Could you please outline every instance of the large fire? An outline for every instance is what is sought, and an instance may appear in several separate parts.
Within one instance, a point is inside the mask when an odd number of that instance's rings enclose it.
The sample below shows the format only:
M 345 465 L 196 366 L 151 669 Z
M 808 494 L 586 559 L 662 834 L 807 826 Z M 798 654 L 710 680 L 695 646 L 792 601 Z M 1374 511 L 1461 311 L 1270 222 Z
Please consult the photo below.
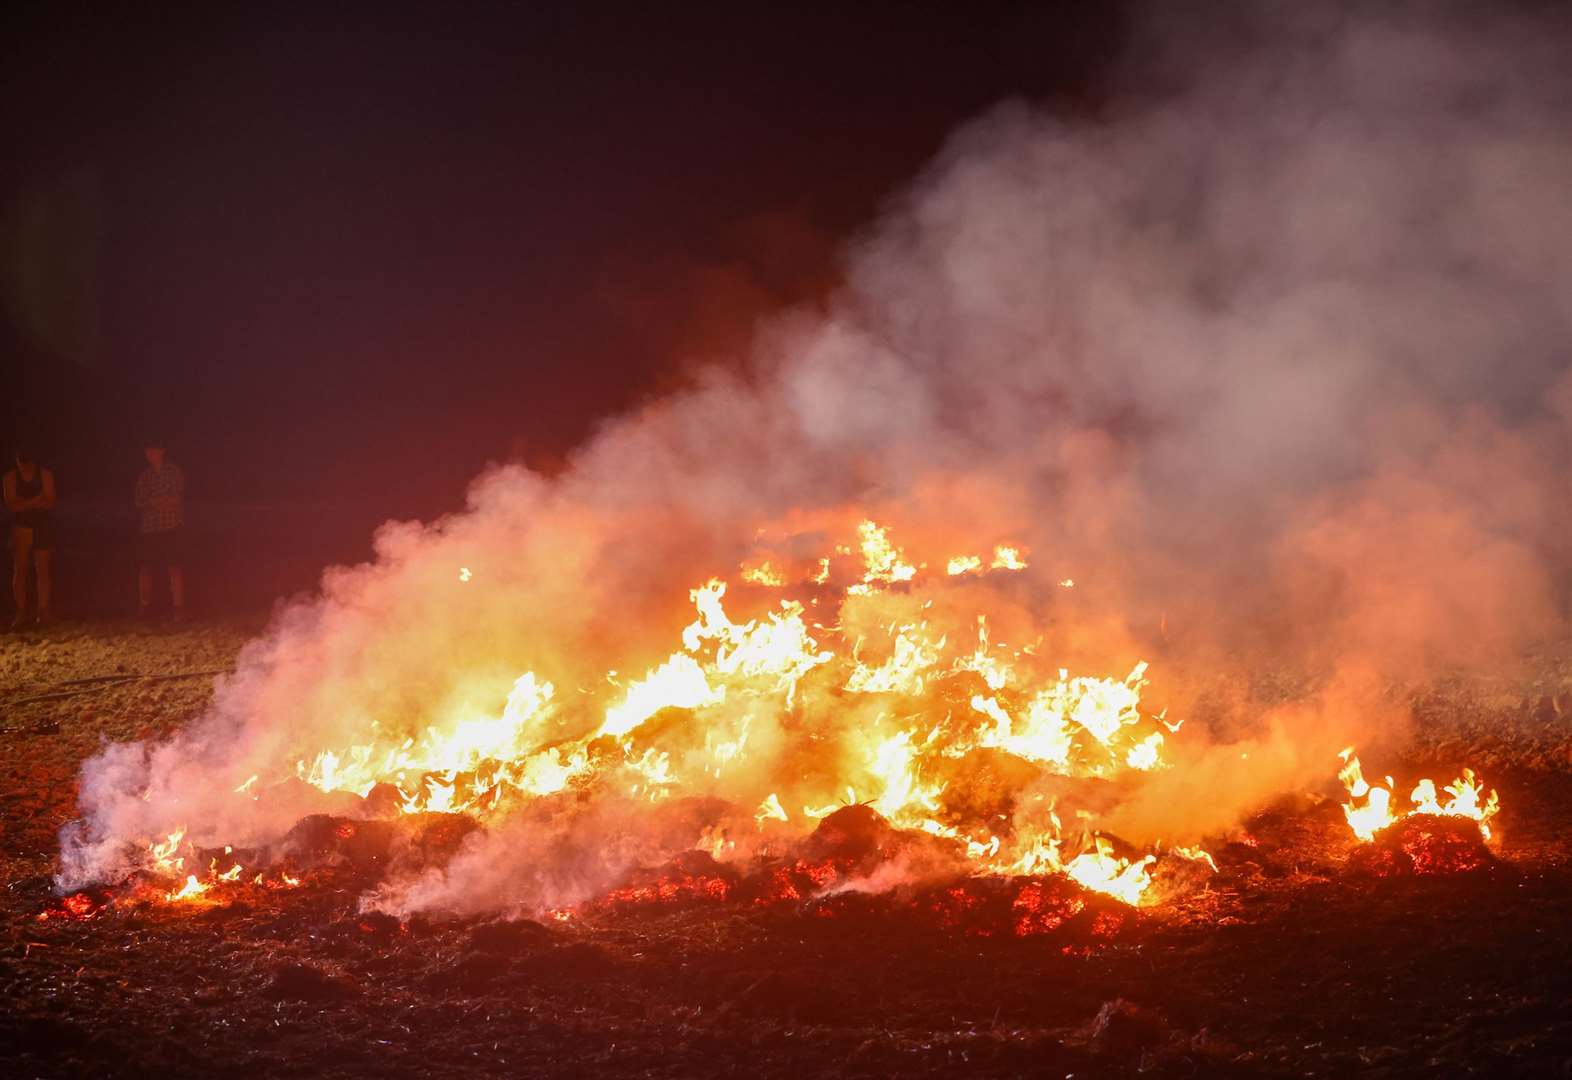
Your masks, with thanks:
M 663 896 L 726 897 L 739 889 L 725 863 L 760 851 L 782 853 L 845 807 L 863 807 L 900 832 L 923 837 L 971 877 L 1060 879 L 1135 907 L 1150 903 L 1153 866 L 1166 857 L 1217 870 L 1205 849 L 1171 844 L 1138 851 L 1098 831 L 1094 808 L 1075 804 L 1084 792 L 1140 785 L 1143 777 L 1172 767 L 1164 750 L 1181 725 L 1141 706 L 1149 667 L 1133 657 L 1124 676 L 1072 674 L 1043 655 L 1041 635 L 1014 646 L 995 639 L 987 611 L 974 611 L 958 633 L 952 598 L 937 616 L 933 591 L 959 579 L 1019 573 L 1029 565 L 1021 546 L 1001 543 L 929 564 L 910 559 L 885 528 L 866 518 L 831 554 L 795 560 L 778 554 L 744 563 L 738 574 L 763 611 L 739 622 L 727 610 L 728 583 L 715 577 L 689 591 L 695 616 L 681 632 L 679 647 L 632 678 L 610 669 L 599 687 L 560 689 L 534 670 L 519 673 L 499 712 L 468 711 L 398 735 L 367 717 L 360 742 L 299 748 L 292 772 L 231 778 L 235 799 L 263 800 L 277 785 L 304 784 L 320 793 L 356 798 L 367 818 L 458 813 L 484 826 L 547 800 L 612 794 L 635 807 L 708 799 L 731 806 L 691 838 L 691 849 L 711 862 L 612 893 L 632 900 Z M 146 842 L 143 865 L 170 886 L 167 901 L 192 901 L 227 883 L 285 889 L 299 882 L 285 870 L 242 866 L 229 846 L 217 857 L 193 845 L 184 824 Z M 773 870 L 777 899 L 881 887 L 877 872 L 853 859 L 790 857 L 793 870 Z M 1410 813 L 1472 818 L 1486 837 L 1498 804 L 1466 771 L 1440 795 L 1428 779 L 1413 788 Z M 1344 752 L 1348 823 L 1363 842 L 1395 821 L 1391 788 L 1367 784 L 1351 751 Z M 463 566 L 462 585 L 481 580 Z
M 609 670 L 603 687 L 574 694 L 599 700 L 599 721 L 581 733 L 565 737 L 559 688 L 533 671 L 519 673 L 501 711 L 432 724 L 417 736 L 392 736 L 368 718 L 363 742 L 311 749 L 295 758 L 295 779 L 326 793 L 353 793 L 401 814 L 462 813 L 484 823 L 535 800 L 571 791 L 611 790 L 648 804 L 714 793 L 720 781 L 748 777 L 747 817 L 759 836 L 740 837 L 735 824 L 707 832 L 697 845 L 720 858 L 763 837 L 802 835 L 841 806 L 866 805 L 894 826 L 944 841 L 979 874 L 1058 875 L 1133 905 L 1142 903 L 1157 852 L 1121 853 L 1093 828 L 1066 829 L 1065 809 L 1043 781 L 1054 776 L 1117 782 L 1165 767 L 1163 740 L 1180 726 L 1141 709 L 1148 665 L 1136 660 L 1122 678 L 1078 675 L 1046 663 L 1035 640 L 1014 648 L 992 638 L 987 612 L 977 612 L 966 643 L 929 623 L 929 582 L 1020 572 L 1029 565 L 1021 546 L 1004 543 L 951 557 L 935 571 L 911 561 L 880 524 L 864 519 L 846 543 L 795 568 L 782 559 L 756 561 L 739 572 L 749 587 L 780 593 L 759 617 L 737 622 L 726 609 L 728 583 L 712 578 L 689 592 L 696 616 L 681 632 L 681 647 L 634 679 Z M 147 843 L 146 866 L 180 885 L 167 898 L 183 901 L 240 876 L 239 866 L 193 874 L 185 824 Z M 894 592 L 915 616 L 886 622 L 877 637 L 860 630 L 879 598 Z M 288 776 L 249 776 L 232 779 L 235 798 L 259 799 Z M 981 762 L 1009 778 L 982 797 L 968 778 Z M 783 595 L 794 581 L 811 596 Z M 801 745 L 781 746 L 781 731 Z

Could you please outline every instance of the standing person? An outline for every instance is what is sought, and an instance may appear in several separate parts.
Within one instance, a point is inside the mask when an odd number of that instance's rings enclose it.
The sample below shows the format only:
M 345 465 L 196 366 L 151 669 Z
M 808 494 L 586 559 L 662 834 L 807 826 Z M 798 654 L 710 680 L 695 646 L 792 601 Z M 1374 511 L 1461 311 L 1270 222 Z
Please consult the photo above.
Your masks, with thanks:
M 37 622 L 46 624 L 51 618 L 53 532 L 51 514 L 56 502 L 55 479 L 51 471 L 41 466 L 25 446 L 16 450 L 14 468 L 6 473 L 3 479 L 4 503 L 12 514 L 11 545 L 13 559 L 12 590 L 16 608 L 12 629 L 21 629 L 27 623 L 28 569 L 30 561 L 36 568 L 37 600 Z
M 135 489 L 135 502 L 140 512 L 139 555 L 139 595 L 138 618 L 145 619 L 151 614 L 154 566 L 160 563 L 167 569 L 171 603 L 171 617 L 178 622 L 184 617 L 184 598 L 183 550 L 184 532 L 183 498 L 185 482 L 183 472 L 178 465 L 166 461 L 166 450 L 161 442 L 149 442 L 143 451 L 148 465 L 138 478 Z

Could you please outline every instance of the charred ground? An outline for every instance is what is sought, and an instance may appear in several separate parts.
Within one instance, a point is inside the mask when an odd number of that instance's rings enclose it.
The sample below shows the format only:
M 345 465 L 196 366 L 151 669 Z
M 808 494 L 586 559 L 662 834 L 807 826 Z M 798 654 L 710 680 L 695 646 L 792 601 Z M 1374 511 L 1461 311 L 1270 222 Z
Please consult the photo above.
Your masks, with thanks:
M 220 907 L 123 904 L 74 919 L 49 891 L 57 828 L 73 815 L 75 768 L 105 739 L 141 738 L 190 720 L 208 699 L 211 670 L 226 668 L 253 627 L 238 623 L 153 632 L 113 623 L 68 627 L 0 644 L 6 752 L 0 765 L 5 925 L 0 1055 L 18 1075 L 207 1074 L 218 1068 L 335 1075 L 567 1074 L 626 1075 L 1104 1075 L 1572 1075 L 1572 866 L 1565 837 L 1572 818 L 1570 647 L 1547 650 L 1523 679 L 1455 679 L 1409 691 L 1420 721 L 1404 772 L 1473 762 L 1502 794 L 1501 846 L 1483 855 L 1444 828 L 1384 837 L 1380 846 L 1355 850 L 1334 799 L 1284 800 L 1214 847 L 1220 873 L 1157 908 L 1133 913 L 1110 901 L 1039 889 L 1033 911 L 1071 911 L 1017 936 L 1023 892 L 981 885 L 761 905 L 744 885 L 662 894 L 639 885 L 713 876 L 713 866 L 653 867 L 647 880 L 564 921 L 399 920 L 357 911 L 367 869 L 353 858 L 328 859 L 295 890 L 251 888 Z M 313 825 L 340 854 L 357 842 L 328 821 Z M 453 823 L 424 822 L 428 846 L 452 842 Z

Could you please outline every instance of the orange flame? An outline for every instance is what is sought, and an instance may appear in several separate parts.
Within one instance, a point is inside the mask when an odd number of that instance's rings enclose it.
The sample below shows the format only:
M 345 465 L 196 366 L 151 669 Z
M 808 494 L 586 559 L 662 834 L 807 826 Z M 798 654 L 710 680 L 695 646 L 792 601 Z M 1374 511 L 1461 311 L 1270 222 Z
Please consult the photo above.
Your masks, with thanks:
M 1393 782 L 1390 777 L 1385 778 L 1385 785 L 1371 785 L 1364 778 L 1359 760 L 1350 746 L 1339 753 L 1344 763 L 1338 775 L 1350 797 L 1343 807 L 1347 821 L 1359 841 L 1370 842 L 1379 831 L 1402 819 L 1415 815 L 1457 816 L 1477 821 L 1483 838 L 1487 840 L 1493 835 L 1487 822 L 1499 811 L 1499 800 L 1495 789 L 1485 795 L 1472 770 L 1464 767 L 1461 776 L 1443 789 L 1450 796 L 1445 803 L 1439 801 L 1435 784 L 1428 778 L 1419 781 L 1409 795 L 1411 809 L 1401 814 L 1394 813 L 1391 806 Z

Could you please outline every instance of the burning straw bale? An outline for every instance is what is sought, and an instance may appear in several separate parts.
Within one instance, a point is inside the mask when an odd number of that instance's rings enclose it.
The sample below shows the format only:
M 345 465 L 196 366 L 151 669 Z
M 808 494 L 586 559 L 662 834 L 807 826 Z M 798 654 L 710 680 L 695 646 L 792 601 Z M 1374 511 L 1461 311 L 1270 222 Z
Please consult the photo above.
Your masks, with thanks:
M 720 863 L 704 852 L 690 852 L 658 867 L 635 870 L 621 883 L 582 909 L 589 916 L 722 905 L 790 910 L 812 922 L 831 923 L 855 934 L 877 926 L 898 926 L 906 932 L 977 937 L 1031 937 L 1052 934 L 1089 943 L 1107 942 L 1137 916 L 1127 905 L 1086 889 L 1062 877 L 972 876 L 949 844 L 926 835 L 895 829 L 870 807 L 853 805 L 828 814 L 812 835 L 777 856 L 761 857 L 742 867 Z M 1166 888 L 1177 896 L 1185 887 L 1177 873 Z
M 621 884 L 591 902 L 590 909 L 606 911 L 640 905 L 668 905 L 725 902 L 736 892 L 740 879 L 739 871 L 718 862 L 706 852 L 689 851 L 659 867 L 634 870 Z
M 1468 819 L 1424 815 L 1409 817 L 1382 831 L 1372 843 L 1361 845 L 1350 854 L 1348 863 L 1349 873 L 1378 877 L 1451 874 L 1489 870 L 1499 865 L 1499 861 L 1486 844 L 1476 824 Z
M 389 820 L 367 820 L 318 814 L 305 817 L 286 834 L 279 846 L 279 854 L 303 868 L 344 867 L 373 880 L 394 873 L 445 864 L 479 825 L 474 819 L 462 814 L 433 814 L 409 815 Z

